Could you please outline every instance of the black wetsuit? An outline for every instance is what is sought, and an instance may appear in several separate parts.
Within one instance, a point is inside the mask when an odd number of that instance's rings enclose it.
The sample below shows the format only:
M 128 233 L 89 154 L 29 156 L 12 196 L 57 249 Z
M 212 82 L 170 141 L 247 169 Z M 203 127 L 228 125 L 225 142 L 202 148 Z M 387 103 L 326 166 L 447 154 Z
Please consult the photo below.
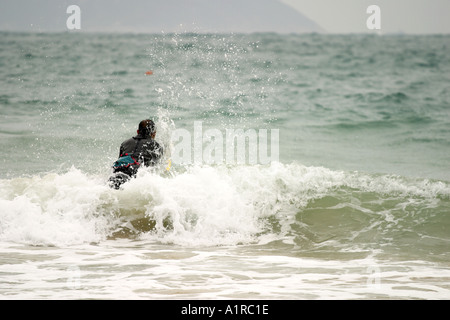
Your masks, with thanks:
M 154 166 L 159 162 L 163 154 L 163 147 L 157 142 L 149 136 L 145 137 L 139 134 L 123 142 L 120 147 L 119 158 L 126 154 L 128 154 L 139 163 L 138 167 L 133 165 L 125 169 L 114 170 L 114 175 L 110 179 L 110 186 L 116 189 L 119 189 L 121 185 L 137 173 L 137 170 L 140 165 L 149 166 Z
M 161 158 L 163 154 L 163 149 L 161 145 L 149 136 L 145 137 L 138 135 L 123 142 L 120 147 L 120 152 L 119 156 L 128 153 L 140 163 L 146 166 L 153 166 L 158 163 Z

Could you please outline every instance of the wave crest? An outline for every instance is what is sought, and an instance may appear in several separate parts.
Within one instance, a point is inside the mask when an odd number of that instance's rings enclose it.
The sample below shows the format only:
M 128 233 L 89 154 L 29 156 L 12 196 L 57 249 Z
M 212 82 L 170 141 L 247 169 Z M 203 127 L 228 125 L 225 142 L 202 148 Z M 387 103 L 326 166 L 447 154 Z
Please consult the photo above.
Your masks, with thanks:
M 42 245 L 63 245 L 98 241 L 121 236 L 152 239 L 160 242 L 191 246 L 230 245 L 278 240 L 304 244 L 301 239 L 307 238 L 310 244 L 317 242 L 317 234 L 308 236 L 319 225 L 340 230 L 337 234 L 343 239 L 364 229 L 392 219 L 398 222 L 384 225 L 388 230 L 402 219 L 408 228 L 414 228 L 414 222 L 429 219 L 419 213 L 431 208 L 445 209 L 449 206 L 450 185 L 441 181 L 418 180 L 389 175 L 375 175 L 352 172 L 335 171 L 321 167 L 309 167 L 296 163 L 288 164 L 274 163 L 264 166 L 216 166 L 190 167 L 171 174 L 161 174 L 145 167 L 136 177 L 124 185 L 122 190 L 112 190 L 107 185 L 107 177 L 88 174 L 74 168 L 64 173 L 0 180 L 0 240 Z M 327 229 L 320 238 L 326 238 Z

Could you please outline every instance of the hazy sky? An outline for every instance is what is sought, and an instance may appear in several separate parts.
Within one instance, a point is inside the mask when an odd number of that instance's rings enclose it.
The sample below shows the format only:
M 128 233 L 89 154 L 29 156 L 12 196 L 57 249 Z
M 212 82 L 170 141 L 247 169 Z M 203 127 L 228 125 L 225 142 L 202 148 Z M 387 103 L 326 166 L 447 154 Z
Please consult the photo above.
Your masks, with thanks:
M 136 7 L 147 5 L 151 2 L 155 12 L 164 4 L 164 10 L 149 20 L 145 19 L 145 30 L 150 29 L 152 23 L 158 32 L 164 28 L 168 28 L 169 22 L 177 26 L 194 13 L 202 17 L 201 22 L 205 23 L 211 20 L 215 23 L 238 28 L 244 32 L 249 31 L 233 19 L 245 14 L 249 16 L 247 24 L 254 23 L 252 14 L 263 15 L 261 23 L 267 28 L 278 29 L 288 23 L 287 14 L 293 19 L 290 10 L 281 10 L 286 16 L 280 17 L 280 11 L 274 12 L 270 8 L 280 8 L 285 6 L 275 6 L 270 0 L 233 0 L 198 0 L 194 1 L 186 0 L 104 0 L 100 1 L 80 0 L 0 0 L 0 29 L 9 30 L 20 27 L 21 30 L 39 31 L 49 29 L 65 30 L 67 17 L 66 8 L 68 4 L 80 4 L 83 13 L 82 20 L 88 30 L 89 21 L 97 21 L 101 24 L 123 27 L 122 23 L 136 24 L 142 14 Z M 381 33 L 394 33 L 427 34 L 441 33 L 450 34 L 450 0 L 277 0 L 295 9 L 308 18 L 314 21 L 328 33 L 346 33 L 379 32 L 367 29 L 366 22 L 370 15 L 366 12 L 369 5 L 377 4 L 381 9 Z M 231 7 L 227 12 L 230 19 L 215 17 L 216 12 L 210 8 L 219 1 L 224 8 Z M 113 4 L 119 2 L 128 4 L 124 9 L 116 9 Z M 189 8 L 194 3 L 200 7 Z M 260 4 L 260 11 L 254 9 Z M 119 14 L 120 21 L 113 14 Z M 295 18 L 297 24 L 301 18 Z M 220 13 L 226 14 L 223 9 Z
M 364 32 L 369 32 L 366 26 L 366 21 L 369 16 L 366 12 L 368 6 L 374 4 L 378 5 L 381 10 L 381 31 L 384 33 L 402 32 L 419 34 L 440 33 L 450 33 L 450 0 L 279 0 L 295 8 L 309 18 L 313 20 L 328 32 L 333 33 Z

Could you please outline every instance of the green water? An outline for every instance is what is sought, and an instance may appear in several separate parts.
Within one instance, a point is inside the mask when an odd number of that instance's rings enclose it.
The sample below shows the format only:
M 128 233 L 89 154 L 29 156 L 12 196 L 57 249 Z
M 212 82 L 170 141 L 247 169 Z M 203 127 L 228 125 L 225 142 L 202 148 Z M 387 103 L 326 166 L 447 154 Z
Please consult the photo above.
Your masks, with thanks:
M 138 118 L 158 116 L 158 109 L 166 110 L 178 128 L 192 129 L 195 119 L 219 129 L 234 126 L 241 128 L 280 128 L 280 160 L 287 162 L 294 160 L 310 165 L 321 165 L 335 169 L 356 170 L 449 180 L 449 71 L 448 36 L 345 36 L 303 35 L 281 36 L 274 34 L 236 35 L 97 35 L 75 34 L 23 34 L 1 33 L 2 112 L 2 150 L 26 161 L 27 165 L 4 157 L 3 162 L 14 162 L 13 170 L 8 170 L 2 174 L 34 173 L 52 169 L 59 163 L 81 165 L 83 160 L 70 156 L 75 152 L 90 153 L 98 164 L 109 164 L 120 141 L 134 132 Z M 144 75 L 147 69 L 155 73 L 151 76 Z M 35 164 L 37 156 L 42 163 Z
M 134 35 L 94 34 L 40 34 L 0 33 L 0 145 L 2 152 L 0 179 L 0 236 L 3 258 L 1 267 L 11 283 L 26 283 L 34 274 L 54 284 L 50 260 L 60 261 L 59 270 L 79 268 L 87 288 L 98 285 L 90 279 L 105 277 L 111 280 L 96 294 L 77 295 L 56 287 L 64 297 L 124 298 L 113 288 L 130 285 L 129 297 L 216 297 L 249 297 L 258 289 L 263 298 L 384 298 L 389 297 L 448 298 L 449 286 L 450 170 L 450 36 L 289 35 L 265 34 L 238 35 L 198 34 Z M 182 129 L 194 134 L 194 121 L 225 134 L 227 129 L 279 130 L 279 159 L 271 164 L 241 165 L 232 163 L 194 166 L 173 162 L 170 172 L 165 169 L 167 159 L 173 158 L 171 134 Z M 161 169 L 144 170 L 121 190 L 111 190 L 106 184 L 121 142 L 135 134 L 139 120 L 152 117 L 158 125 L 157 139 L 167 150 Z M 114 256 L 118 274 L 151 278 L 156 289 L 152 291 L 95 270 L 92 263 L 107 267 Z M 23 287 L 0 286 L 0 294 L 27 297 L 56 297 L 45 289 L 46 282 Z M 170 264 L 170 271 L 193 285 L 194 290 L 181 287 L 159 267 L 146 265 L 147 258 Z M 383 287 L 365 286 L 374 269 L 380 274 Z M 31 260 L 32 271 L 15 274 L 12 266 Z M 196 266 L 202 276 L 195 277 L 182 267 L 185 259 Z M 148 256 L 147 250 L 167 252 L 170 257 Z M 119 257 L 129 254 L 136 263 L 131 266 Z M 245 268 L 258 263 L 257 277 Z M 232 278 L 236 291 L 225 285 Z M 177 289 L 158 287 L 158 281 Z

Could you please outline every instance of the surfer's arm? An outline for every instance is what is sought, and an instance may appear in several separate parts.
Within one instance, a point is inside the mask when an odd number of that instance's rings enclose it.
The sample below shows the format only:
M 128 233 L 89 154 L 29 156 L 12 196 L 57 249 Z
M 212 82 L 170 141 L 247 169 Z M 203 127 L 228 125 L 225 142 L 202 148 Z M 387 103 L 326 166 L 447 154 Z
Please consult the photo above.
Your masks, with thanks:
M 147 166 L 153 166 L 157 164 L 161 159 L 163 154 L 163 148 L 160 144 L 156 143 L 155 143 L 152 148 L 148 149 L 145 150 L 144 163 Z
M 121 156 L 124 152 L 124 148 L 122 143 L 119 149 L 119 157 L 121 157 Z

